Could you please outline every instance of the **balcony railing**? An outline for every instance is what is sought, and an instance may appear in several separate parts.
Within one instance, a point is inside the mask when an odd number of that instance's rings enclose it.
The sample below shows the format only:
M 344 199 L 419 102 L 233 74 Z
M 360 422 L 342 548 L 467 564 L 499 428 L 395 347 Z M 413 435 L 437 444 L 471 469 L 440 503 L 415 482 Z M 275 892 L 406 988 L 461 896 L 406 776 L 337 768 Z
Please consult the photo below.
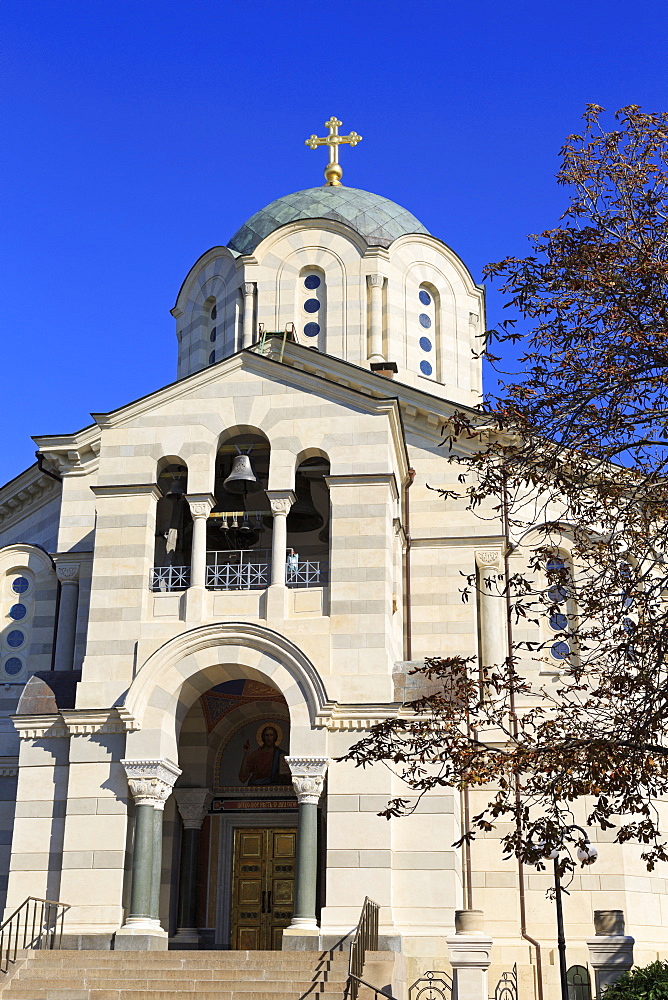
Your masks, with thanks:
M 207 552 L 206 587 L 212 590 L 245 590 L 264 589 L 269 586 L 271 574 L 270 552 L 266 548 L 256 550 L 238 550 Z
M 327 581 L 327 563 L 319 560 L 304 560 L 291 565 L 289 559 L 286 568 L 286 583 L 288 587 L 310 587 L 323 586 Z
M 166 567 L 153 567 L 151 571 L 150 586 L 151 591 L 156 592 L 164 592 L 181 591 L 187 589 L 189 585 L 190 573 L 190 567 L 184 566 L 168 566 Z
M 271 584 L 271 555 L 268 549 L 208 551 L 205 582 L 207 589 L 216 591 L 223 590 L 250 590 L 265 589 Z M 326 561 L 307 559 L 296 561 L 288 555 L 286 562 L 285 581 L 289 588 L 303 588 L 324 586 L 328 579 L 328 566 Z M 152 567 L 150 581 L 150 590 L 154 592 L 176 592 L 188 589 L 190 582 L 190 568 L 186 566 Z

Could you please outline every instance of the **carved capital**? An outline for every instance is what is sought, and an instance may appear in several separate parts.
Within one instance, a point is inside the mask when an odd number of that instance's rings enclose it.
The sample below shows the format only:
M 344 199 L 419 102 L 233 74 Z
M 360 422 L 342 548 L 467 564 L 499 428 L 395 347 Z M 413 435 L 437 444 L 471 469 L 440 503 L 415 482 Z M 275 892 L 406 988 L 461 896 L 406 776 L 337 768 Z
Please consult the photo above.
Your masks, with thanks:
M 501 565 L 501 550 L 484 549 L 486 550 L 475 550 L 475 558 L 477 566 L 482 569 L 500 569 Z
M 296 500 L 295 494 L 290 490 L 286 491 L 267 491 L 267 496 L 269 500 L 271 509 L 273 515 L 287 515 Z
M 243 290 L 246 297 L 252 296 L 254 294 L 255 284 L 256 283 L 248 281 L 243 283 Z
M 328 757 L 286 757 L 285 759 L 290 769 L 292 776 L 292 781 L 299 804 L 317 804 L 320 798 L 329 761 Z
M 382 288 L 384 281 L 384 276 L 378 273 L 375 273 L 368 275 L 369 286 L 373 287 Z
M 475 312 L 469 312 L 469 324 L 473 326 L 477 326 L 479 321 L 479 314 Z
M 80 564 L 76 563 L 58 563 L 56 566 L 56 574 L 58 579 L 61 583 L 74 583 L 78 581 L 80 569 Z
M 131 760 L 125 759 L 121 761 L 125 769 L 130 789 L 136 805 L 150 805 L 158 809 L 163 809 L 166 801 L 170 795 L 175 782 L 181 773 L 180 769 L 170 761 L 164 759 L 160 760 Z
M 186 496 L 193 519 L 202 518 L 207 518 L 215 503 L 215 498 L 210 494 L 190 494 Z
M 194 788 L 177 788 L 174 793 L 179 813 L 185 829 L 200 829 L 207 813 L 213 794 L 206 788 Z

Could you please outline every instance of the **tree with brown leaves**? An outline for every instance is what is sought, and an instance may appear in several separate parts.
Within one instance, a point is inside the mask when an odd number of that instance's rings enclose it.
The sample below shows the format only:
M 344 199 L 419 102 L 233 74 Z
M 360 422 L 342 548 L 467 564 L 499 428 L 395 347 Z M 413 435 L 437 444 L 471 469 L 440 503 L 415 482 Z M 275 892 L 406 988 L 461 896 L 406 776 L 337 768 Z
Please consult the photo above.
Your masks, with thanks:
M 430 659 L 419 669 L 435 692 L 407 706 L 403 717 L 378 724 L 343 757 L 363 766 L 378 760 L 389 762 L 418 797 L 439 786 L 487 788 L 489 800 L 464 832 L 465 841 L 503 821 L 513 823 L 503 848 L 529 863 L 539 863 L 565 837 L 575 849 L 582 835 L 569 832 L 578 800 L 586 802 L 586 825 L 616 830 L 617 842 L 640 841 L 648 869 L 668 855 L 658 802 L 668 794 L 668 113 L 646 114 L 634 105 L 617 112 L 615 128 L 604 130 L 604 109 L 587 107 L 583 132 L 566 139 L 558 179 L 571 196 L 558 226 L 531 238 L 532 254 L 487 265 L 486 278 L 500 281 L 509 303 L 529 329 L 518 335 L 511 319 L 486 336 L 485 353 L 489 362 L 494 341 L 522 340 L 521 377 L 501 383 L 476 414 L 457 412 L 445 432 L 451 460 L 461 467 L 460 481 L 470 510 L 503 525 L 504 563 L 495 578 L 485 577 L 486 595 L 504 603 L 506 626 L 502 655 L 492 664 L 456 657 Z M 391 801 L 383 815 L 395 817 L 414 807 L 416 795 Z M 484 585 L 471 576 L 462 588 L 465 600 Z

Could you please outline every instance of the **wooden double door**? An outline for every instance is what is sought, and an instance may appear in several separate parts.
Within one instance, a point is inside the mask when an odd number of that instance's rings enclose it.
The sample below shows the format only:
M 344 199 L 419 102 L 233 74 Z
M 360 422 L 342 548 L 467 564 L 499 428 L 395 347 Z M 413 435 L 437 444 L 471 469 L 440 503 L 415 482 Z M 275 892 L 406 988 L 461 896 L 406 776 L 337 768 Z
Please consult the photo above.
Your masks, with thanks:
M 281 950 L 282 930 L 289 925 L 293 914 L 296 846 L 296 828 L 237 828 L 234 833 L 231 938 L 231 948 L 241 950 Z

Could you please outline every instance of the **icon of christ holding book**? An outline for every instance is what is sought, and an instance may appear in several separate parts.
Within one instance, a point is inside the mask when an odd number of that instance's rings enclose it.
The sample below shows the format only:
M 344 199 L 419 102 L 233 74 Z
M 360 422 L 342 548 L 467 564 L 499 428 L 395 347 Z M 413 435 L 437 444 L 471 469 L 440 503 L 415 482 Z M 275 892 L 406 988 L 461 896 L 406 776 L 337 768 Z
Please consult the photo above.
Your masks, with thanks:
M 244 755 L 239 772 L 239 781 L 250 786 L 255 786 L 279 784 L 285 785 L 290 783 L 291 777 L 289 769 L 285 761 L 285 751 L 279 746 L 279 734 L 276 727 L 270 724 L 263 727 L 260 734 L 261 743 L 257 749 L 251 751 L 248 739 L 243 746 Z

